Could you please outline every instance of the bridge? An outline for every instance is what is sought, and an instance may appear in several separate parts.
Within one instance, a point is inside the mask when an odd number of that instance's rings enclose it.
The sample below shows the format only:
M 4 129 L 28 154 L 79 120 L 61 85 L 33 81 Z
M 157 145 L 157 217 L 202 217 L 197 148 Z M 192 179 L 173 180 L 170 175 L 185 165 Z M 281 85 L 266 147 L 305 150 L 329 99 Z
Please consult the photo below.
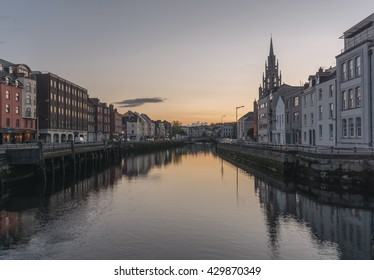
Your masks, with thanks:
M 187 138 L 187 142 L 192 143 L 217 143 L 218 141 L 218 139 L 214 137 L 206 136 L 205 137 L 201 136 L 202 137 L 191 137 Z

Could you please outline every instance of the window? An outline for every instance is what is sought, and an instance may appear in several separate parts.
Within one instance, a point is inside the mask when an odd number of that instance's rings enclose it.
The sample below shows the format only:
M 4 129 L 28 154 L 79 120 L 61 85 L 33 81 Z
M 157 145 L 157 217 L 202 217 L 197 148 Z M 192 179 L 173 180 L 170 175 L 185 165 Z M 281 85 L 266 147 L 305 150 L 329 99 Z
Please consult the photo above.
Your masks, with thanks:
M 31 108 L 26 108 L 26 117 L 31 117 Z
M 321 104 L 318 108 L 318 116 L 319 120 L 322 120 L 322 108 Z
M 10 98 L 10 92 L 8 91 L 7 90 L 5 96 L 8 101 Z
M 31 96 L 29 95 L 27 95 L 26 100 L 26 104 L 31 104 Z
M 307 116 L 308 115 L 304 114 L 304 125 L 307 125 Z
M 5 112 L 8 113 L 10 113 L 10 105 L 8 104 L 6 104 Z
M 334 131 L 333 126 L 333 124 L 329 124 L 329 139 L 333 139 L 334 138 L 334 134 L 332 133 L 334 133 L 333 129 Z
M 15 113 L 18 114 L 19 114 L 19 106 L 16 106 L 15 109 Z
M 6 126 L 9 127 L 10 127 L 10 118 L 6 118 Z
M 342 108 L 343 110 L 347 109 L 347 93 L 348 92 L 344 91 L 342 93 Z
M 16 119 L 16 126 L 17 128 L 20 127 L 20 120 L 18 119 Z
M 349 135 L 350 137 L 354 137 L 355 133 L 354 126 L 353 118 L 350 118 L 348 122 L 349 128 Z
M 289 113 L 286 113 L 286 122 L 288 125 L 289 121 Z
M 361 137 L 362 136 L 361 131 L 361 119 L 362 118 L 358 117 L 356 119 L 356 135 L 357 137 Z
M 24 123 L 25 128 L 28 128 L 28 120 L 26 119 L 25 118 Z
M 334 85 L 333 84 L 329 86 L 329 97 L 333 97 L 334 89 Z
M 27 82 L 26 85 L 26 92 L 31 92 L 31 83 Z
M 352 79 L 354 76 L 354 62 L 352 59 L 348 61 L 348 79 Z
M 303 98 L 303 107 L 305 108 L 307 104 L 306 101 L 306 95 L 304 95 Z
M 356 77 L 357 77 L 361 76 L 361 61 L 360 56 L 359 56 L 355 58 L 355 73 Z
M 289 109 L 290 105 L 289 107 L 289 100 L 287 100 L 286 103 L 286 109 Z
M 334 105 L 335 104 L 331 103 L 329 105 L 329 118 L 332 119 L 333 119 L 334 111 Z
M 323 137 L 322 132 L 322 125 L 319 125 L 319 130 L 318 128 L 319 132 L 319 139 L 322 139 L 322 135 Z
M 354 106 L 354 99 L 353 90 L 351 89 L 349 89 L 348 94 L 348 108 L 353 108 Z
M 362 105 L 362 98 L 361 87 L 357 87 L 355 90 L 355 106 L 357 107 L 361 107 Z
M 307 138 L 307 134 L 305 130 L 304 133 L 304 142 L 308 141 L 306 140 Z
M 315 123 L 314 122 L 314 116 L 312 112 L 311 114 L 311 124 Z
M 346 81 L 347 79 L 347 63 L 343 63 L 342 66 L 342 77 L 343 81 Z
M 320 100 L 322 100 L 322 89 L 319 89 L 319 93 L 318 98 Z
M 347 137 L 347 121 L 348 120 L 344 119 L 342 121 L 343 135 L 343 137 Z
M 16 101 L 19 101 L 19 93 L 16 93 L 15 98 Z
M 311 104 L 313 107 L 314 103 L 314 93 L 311 93 Z
M 293 120 L 294 122 L 298 122 L 299 120 L 299 112 L 294 112 L 293 115 Z
M 299 106 L 299 97 L 295 97 L 293 101 L 295 107 Z

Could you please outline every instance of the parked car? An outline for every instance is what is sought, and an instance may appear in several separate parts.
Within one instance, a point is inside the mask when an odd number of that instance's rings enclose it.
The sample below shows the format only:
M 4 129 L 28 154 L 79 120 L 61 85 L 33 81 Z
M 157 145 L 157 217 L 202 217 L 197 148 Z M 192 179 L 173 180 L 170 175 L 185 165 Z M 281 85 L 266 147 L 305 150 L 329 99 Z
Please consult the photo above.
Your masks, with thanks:
M 75 137 L 74 142 L 75 144 L 79 144 L 86 143 L 85 139 L 82 137 Z

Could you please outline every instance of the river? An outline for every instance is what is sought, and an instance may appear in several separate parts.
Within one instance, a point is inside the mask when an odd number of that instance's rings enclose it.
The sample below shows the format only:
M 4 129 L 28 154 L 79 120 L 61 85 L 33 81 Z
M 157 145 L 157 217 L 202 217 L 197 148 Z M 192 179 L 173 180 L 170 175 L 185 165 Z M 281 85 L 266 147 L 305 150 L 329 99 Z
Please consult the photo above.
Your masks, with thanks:
M 244 170 L 220 158 L 209 145 L 194 145 L 186 147 L 130 157 L 101 170 L 89 170 L 79 179 L 56 179 L 54 183 L 48 182 L 47 193 L 43 195 L 28 190 L 39 189 L 32 181 L 4 198 L 0 205 L 0 259 L 129 259 L 172 260 L 189 259 L 193 260 L 216 259 L 285 259 L 289 260 L 308 259 L 369 259 L 373 258 L 372 239 L 374 225 L 373 198 L 357 194 L 333 193 L 327 190 L 301 191 L 292 183 L 284 183 L 254 170 Z

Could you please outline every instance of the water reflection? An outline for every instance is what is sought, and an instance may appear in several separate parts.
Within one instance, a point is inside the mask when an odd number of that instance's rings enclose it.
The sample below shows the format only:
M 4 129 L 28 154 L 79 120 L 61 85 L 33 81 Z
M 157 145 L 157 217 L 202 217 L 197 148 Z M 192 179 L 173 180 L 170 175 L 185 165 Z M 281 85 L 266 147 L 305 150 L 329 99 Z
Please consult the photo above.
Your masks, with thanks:
M 374 220 L 374 198 L 363 195 L 365 194 L 338 193 L 314 187 L 302 185 L 292 182 L 286 182 L 270 177 L 263 173 L 255 169 L 241 166 L 247 173 L 254 176 L 254 186 L 266 219 L 266 223 L 269 242 L 274 259 L 280 258 L 280 245 L 282 237 L 282 230 L 290 224 L 297 222 L 300 225 L 311 229 L 311 237 L 316 246 L 323 247 L 328 251 L 331 249 L 336 250 L 340 259 L 372 259 L 374 256 L 373 246 Z M 231 164 L 235 166 L 234 162 L 229 160 Z
M 292 183 L 286 183 L 250 167 L 239 166 L 216 155 L 214 149 L 207 145 L 195 145 L 127 158 L 109 167 L 84 170 L 78 177 L 61 180 L 57 174 L 53 184 L 49 183 L 46 195 L 24 192 L 23 188 L 38 187 L 28 184 L 13 192 L 0 203 L 0 259 L 369 259 L 373 258 L 372 239 L 374 226 L 373 209 L 373 198 L 357 194 L 337 193 Z

